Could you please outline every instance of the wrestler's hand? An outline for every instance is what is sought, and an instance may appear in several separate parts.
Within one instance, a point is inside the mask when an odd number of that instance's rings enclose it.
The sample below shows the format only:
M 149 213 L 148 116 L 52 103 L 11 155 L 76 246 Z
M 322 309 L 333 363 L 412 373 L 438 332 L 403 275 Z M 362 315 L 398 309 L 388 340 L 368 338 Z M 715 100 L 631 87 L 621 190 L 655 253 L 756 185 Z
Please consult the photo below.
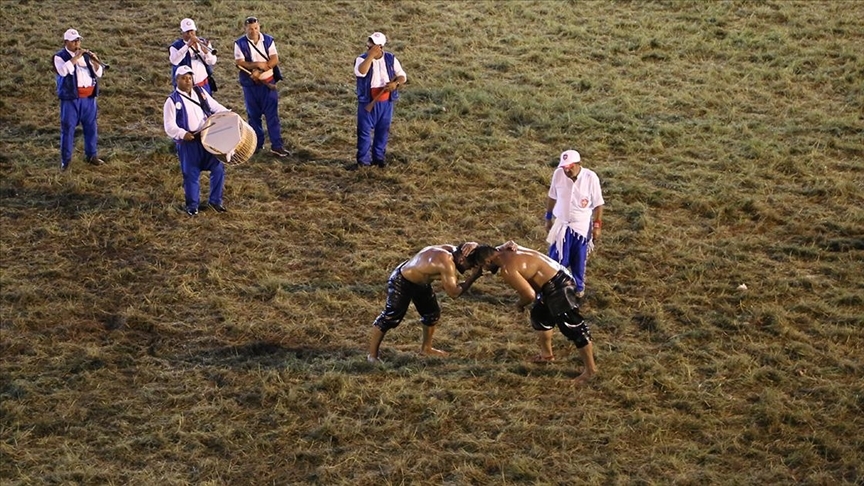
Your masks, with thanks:
M 508 251 L 514 251 L 518 250 L 519 246 L 515 241 L 511 240 L 510 240 L 499 246 L 498 245 L 497 250 Z
M 183 138 L 184 138 L 185 141 L 191 141 L 195 139 L 195 135 L 194 134 L 190 132 L 186 132 L 186 133 Z
M 479 245 L 475 242 L 466 242 L 462 244 L 462 255 L 466 257 L 470 255 Z

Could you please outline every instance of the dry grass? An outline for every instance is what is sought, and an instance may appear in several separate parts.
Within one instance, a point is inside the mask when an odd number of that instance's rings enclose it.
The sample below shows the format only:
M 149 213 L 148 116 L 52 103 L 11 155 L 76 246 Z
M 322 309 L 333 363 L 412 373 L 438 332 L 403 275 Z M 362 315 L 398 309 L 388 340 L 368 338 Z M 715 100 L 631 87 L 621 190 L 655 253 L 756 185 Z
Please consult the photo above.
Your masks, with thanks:
M 0 80 L 0 244 L 0 478 L 3 484 L 863 484 L 864 264 L 864 56 L 864 9 L 858 2 L 435 2 L 343 1 L 323 2 L 143 1 L 50 3 L 6 0 L 2 10 L 7 68 Z M 581 367 L 575 348 L 556 335 L 557 364 L 541 368 L 525 362 L 536 346 L 526 319 L 511 312 L 514 294 L 496 278 L 481 278 L 470 295 L 455 301 L 442 295 L 443 317 L 436 337 L 449 359 L 418 357 L 420 330 L 415 311 L 385 340 L 381 367 L 364 362 L 367 333 L 384 300 L 386 279 L 395 264 L 425 245 L 471 239 L 495 244 L 511 238 L 539 250 L 545 246 L 541 217 L 551 166 L 559 152 L 572 146 L 600 174 L 607 203 L 602 246 L 590 264 L 587 304 L 601 375 L 585 390 L 569 386 Z M 178 165 L 161 127 L 161 107 L 170 90 L 167 50 L 181 18 L 190 15 L 219 51 L 220 102 L 242 112 L 242 96 L 230 60 L 231 44 L 247 14 L 261 17 L 264 31 L 275 35 L 283 65 L 292 74 L 281 88 L 283 130 L 296 155 L 286 161 L 263 156 L 227 171 L 226 214 L 184 217 Z M 80 29 L 85 44 L 111 63 L 100 100 L 100 148 L 110 165 L 95 169 L 83 163 L 80 137 L 70 173 L 58 173 L 58 111 L 49 61 L 66 27 Z M 383 30 L 410 77 L 397 110 L 387 170 L 358 174 L 341 170 L 354 157 L 354 103 L 351 64 L 372 30 Z

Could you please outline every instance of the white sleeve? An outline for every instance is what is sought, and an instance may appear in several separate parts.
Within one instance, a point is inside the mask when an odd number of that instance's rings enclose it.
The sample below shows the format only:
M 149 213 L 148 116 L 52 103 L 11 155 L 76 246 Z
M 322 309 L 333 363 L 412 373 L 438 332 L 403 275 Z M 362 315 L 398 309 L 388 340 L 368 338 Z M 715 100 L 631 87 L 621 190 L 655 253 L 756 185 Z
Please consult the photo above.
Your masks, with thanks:
M 603 198 L 599 178 L 596 173 L 591 182 L 591 194 L 593 208 L 594 207 L 604 206 L 605 202 Z
M 268 56 L 278 55 L 278 50 L 277 52 L 276 45 L 275 40 L 274 40 L 267 51 Z
M 212 66 L 216 64 L 217 60 L 217 55 L 213 54 L 213 50 L 212 43 L 208 41 L 207 46 L 210 52 L 209 52 L 203 56 L 205 64 Z
M 202 90 L 202 94 L 207 101 L 213 113 L 218 113 L 222 112 L 231 111 L 222 105 L 214 98 L 206 93 L 207 92 Z
M 234 46 L 234 59 L 237 60 L 245 60 L 245 57 L 242 51 L 237 43 L 235 41 Z
M 55 69 L 58 74 L 63 77 L 73 73 L 75 70 L 75 66 L 71 61 L 64 61 L 60 56 L 54 55 L 54 63 Z
M 172 45 L 169 49 L 169 59 L 173 66 L 178 66 L 185 57 L 189 49 L 188 45 L 184 44 L 181 49 L 177 49 Z
M 407 82 L 407 75 L 403 69 L 398 59 L 394 57 L 394 70 L 396 77 L 402 76 L 405 77 L 405 78 Z
M 355 61 L 354 73 L 356 77 L 364 77 L 372 71 L 371 66 L 369 70 L 366 74 L 361 74 L 358 69 L 360 65 L 364 60 L 363 58 L 358 56 Z
M 556 168 L 551 179 L 550 186 L 548 193 L 548 197 L 552 199 L 557 200 L 558 199 L 556 183 L 556 176 L 559 169 Z

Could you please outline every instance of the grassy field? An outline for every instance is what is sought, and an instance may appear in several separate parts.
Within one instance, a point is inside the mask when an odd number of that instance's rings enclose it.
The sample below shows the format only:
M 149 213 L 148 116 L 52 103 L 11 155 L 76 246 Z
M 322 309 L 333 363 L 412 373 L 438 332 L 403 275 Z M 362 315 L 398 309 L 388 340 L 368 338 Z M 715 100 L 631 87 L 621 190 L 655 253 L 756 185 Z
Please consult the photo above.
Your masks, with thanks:
M 48 2 L 2 0 L 4 70 L 0 83 L 0 484 L 194 484 L 477 484 L 735 484 L 864 485 L 864 22 L 864 3 L 851 1 L 599 2 L 555 1 L 137 1 Z M 472 240 L 496 245 L 508 239 L 544 251 L 543 214 L 548 183 L 559 153 L 575 148 L 604 183 L 604 236 L 590 262 L 584 312 L 591 324 L 600 375 L 586 388 L 571 387 L 582 366 L 575 348 L 556 333 L 554 365 L 531 365 L 537 347 L 527 317 L 512 310 L 517 295 L 497 277 L 485 276 L 458 301 L 439 293 L 444 313 L 435 336 L 447 359 L 418 356 L 421 328 L 415 311 L 384 340 L 380 367 L 364 361 L 368 333 L 383 304 L 390 270 L 425 245 Z M 218 101 L 246 116 L 231 54 L 246 15 L 256 15 L 277 44 L 286 81 L 280 84 L 282 130 L 295 155 L 284 160 L 262 155 L 226 171 L 226 214 L 184 215 L 180 168 L 162 127 L 162 106 L 171 89 L 167 47 L 179 34 L 179 20 L 189 15 L 217 48 Z M 353 61 L 375 30 L 383 31 L 410 78 L 395 112 L 387 169 L 347 173 L 355 142 Z M 99 100 L 99 148 L 107 166 L 84 164 L 81 132 L 70 171 L 59 173 L 59 113 L 51 61 L 69 27 L 78 28 L 87 47 L 110 63 Z

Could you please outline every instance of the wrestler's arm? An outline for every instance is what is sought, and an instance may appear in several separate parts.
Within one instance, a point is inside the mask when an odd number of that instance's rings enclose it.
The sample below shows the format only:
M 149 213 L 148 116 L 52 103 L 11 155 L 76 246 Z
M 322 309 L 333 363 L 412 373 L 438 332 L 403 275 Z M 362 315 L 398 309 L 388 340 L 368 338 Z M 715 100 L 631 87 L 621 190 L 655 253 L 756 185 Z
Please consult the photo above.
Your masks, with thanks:
M 452 298 L 458 298 L 464 291 L 463 286 L 458 283 L 458 273 L 450 253 L 441 253 L 435 257 L 436 265 L 440 270 L 440 276 L 443 288 L 448 295 Z
M 483 267 L 476 267 L 472 272 L 467 279 L 458 285 L 461 287 L 461 293 L 467 292 L 476 280 L 482 276 Z
M 518 294 L 520 298 L 516 305 L 517 308 L 521 311 L 529 304 L 535 300 L 536 296 L 535 291 L 526 279 L 518 272 L 512 272 L 502 268 L 501 273 L 502 277 Z

